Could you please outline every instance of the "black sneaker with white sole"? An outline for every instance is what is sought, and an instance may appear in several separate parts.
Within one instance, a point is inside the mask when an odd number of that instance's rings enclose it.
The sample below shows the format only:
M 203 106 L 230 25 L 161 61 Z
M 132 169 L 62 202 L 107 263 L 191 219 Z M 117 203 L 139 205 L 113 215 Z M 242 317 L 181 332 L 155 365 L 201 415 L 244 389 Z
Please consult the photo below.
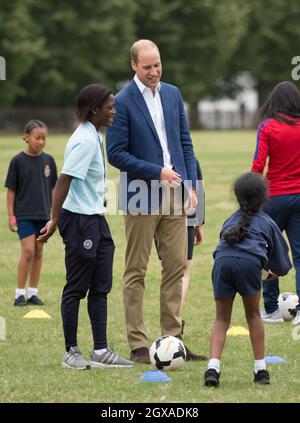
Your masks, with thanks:
M 220 373 L 219 373 L 214 369 L 209 369 L 205 372 L 204 377 L 204 382 L 205 386 L 212 387 L 218 387 L 220 383 L 219 378 L 220 380 Z
M 40 305 L 40 306 L 44 305 L 44 303 L 38 296 L 34 295 L 31 296 L 31 297 L 27 299 L 27 304 L 30 305 Z
M 270 384 L 270 378 L 269 374 L 267 370 L 260 370 L 256 373 L 254 373 L 254 383 L 263 384 Z
M 26 306 L 27 304 L 26 300 L 24 295 L 20 295 L 19 297 L 15 299 L 14 304 L 14 306 Z

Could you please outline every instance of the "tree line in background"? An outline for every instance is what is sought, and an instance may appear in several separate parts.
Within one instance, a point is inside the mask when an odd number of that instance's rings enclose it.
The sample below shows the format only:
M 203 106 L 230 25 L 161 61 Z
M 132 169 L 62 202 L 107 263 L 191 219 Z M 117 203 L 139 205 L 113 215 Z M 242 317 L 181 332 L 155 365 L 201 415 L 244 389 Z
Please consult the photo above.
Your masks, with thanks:
M 81 87 L 89 83 L 98 82 L 108 86 L 116 93 L 122 83 L 132 77 L 129 55 L 130 46 L 138 38 L 149 38 L 157 43 L 161 52 L 164 73 L 163 79 L 180 87 L 185 100 L 190 106 L 193 127 L 198 125 L 194 118 L 198 100 L 208 96 L 234 95 L 240 88 L 241 75 L 247 72 L 257 89 L 261 101 L 278 81 L 291 79 L 292 57 L 300 55 L 300 3 L 296 0 L 151 0 L 108 0 L 72 0 L 65 2 L 58 0 L 0 0 L 0 56 L 5 57 L 7 66 L 7 81 L 0 81 L 0 107 L 21 106 L 56 107 L 73 105 L 75 97 Z

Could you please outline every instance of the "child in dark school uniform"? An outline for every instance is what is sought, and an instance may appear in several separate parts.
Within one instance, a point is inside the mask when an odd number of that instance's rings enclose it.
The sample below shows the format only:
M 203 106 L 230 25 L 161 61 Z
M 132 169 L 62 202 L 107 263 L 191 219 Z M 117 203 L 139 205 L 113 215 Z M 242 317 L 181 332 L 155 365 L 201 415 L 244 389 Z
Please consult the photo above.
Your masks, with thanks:
M 14 302 L 14 306 L 43 305 L 43 301 L 38 296 L 38 286 L 42 264 L 43 244 L 37 244 L 36 239 L 40 231 L 50 218 L 52 196 L 57 177 L 56 164 L 53 157 L 43 151 L 46 143 L 47 131 L 47 126 L 41 121 L 35 119 L 29 121 L 25 126 L 23 138 L 27 145 L 25 150 L 13 157 L 10 163 L 5 184 L 7 191 L 7 201 L 8 225 L 10 230 L 18 233 L 21 245 L 21 255 L 18 267 L 17 285 Z M 28 276 L 29 276 L 29 288 L 25 288 Z
M 211 335 L 210 358 L 204 377 L 205 386 L 219 386 L 220 370 L 220 361 L 226 338 L 226 333 L 230 324 L 234 298 L 237 292 L 242 296 L 255 360 L 254 365 L 254 382 L 261 384 L 270 384 L 269 374 L 266 368 L 265 357 L 264 328 L 261 318 L 259 306 L 261 291 L 262 270 L 267 269 L 279 276 L 285 275 L 291 269 L 291 263 L 288 254 L 288 247 L 279 229 L 273 220 L 266 214 L 260 211 L 267 198 L 267 186 L 261 175 L 254 173 L 246 173 L 238 178 L 234 185 L 234 192 L 240 207 L 236 212 L 227 219 L 223 225 L 220 236 L 220 241 L 213 255 L 215 260 L 212 272 L 212 278 L 216 308 L 216 319 Z

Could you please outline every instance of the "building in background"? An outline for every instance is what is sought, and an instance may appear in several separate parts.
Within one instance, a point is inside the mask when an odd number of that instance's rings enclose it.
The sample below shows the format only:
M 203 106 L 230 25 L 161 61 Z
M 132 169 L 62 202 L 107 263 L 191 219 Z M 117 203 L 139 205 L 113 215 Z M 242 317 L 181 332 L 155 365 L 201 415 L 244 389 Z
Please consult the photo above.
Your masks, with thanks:
M 226 98 L 212 101 L 208 100 L 198 102 L 199 120 L 201 128 L 210 130 L 217 129 L 215 130 L 228 129 L 251 129 L 257 126 L 256 125 L 258 104 L 258 94 L 254 89 L 246 88 L 237 95 L 235 99 Z

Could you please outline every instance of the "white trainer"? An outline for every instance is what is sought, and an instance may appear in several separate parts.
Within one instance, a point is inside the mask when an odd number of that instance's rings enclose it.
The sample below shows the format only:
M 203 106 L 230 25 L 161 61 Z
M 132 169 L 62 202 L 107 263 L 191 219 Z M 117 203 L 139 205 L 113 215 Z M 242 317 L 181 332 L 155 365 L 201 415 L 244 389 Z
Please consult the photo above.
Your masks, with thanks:
M 267 314 L 267 313 L 262 316 L 262 321 L 265 323 L 283 323 L 284 321 L 284 320 L 280 311 L 278 307 L 275 311 L 269 314 Z

